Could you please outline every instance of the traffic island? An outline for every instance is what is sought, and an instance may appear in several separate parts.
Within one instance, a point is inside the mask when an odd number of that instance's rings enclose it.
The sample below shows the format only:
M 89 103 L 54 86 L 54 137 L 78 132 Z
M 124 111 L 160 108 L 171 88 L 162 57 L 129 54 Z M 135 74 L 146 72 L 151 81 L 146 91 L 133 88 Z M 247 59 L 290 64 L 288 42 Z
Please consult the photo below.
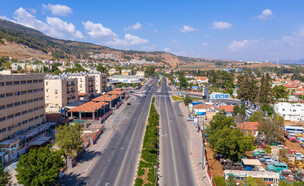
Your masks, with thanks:
M 150 110 L 148 121 L 144 138 L 143 143 L 141 156 L 138 169 L 137 176 L 135 182 L 135 186 L 139 186 L 148 184 L 150 185 L 154 185 L 158 183 L 158 179 L 157 172 L 159 163 L 158 159 L 159 149 L 159 116 L 156 110 L 154 105 L 155 97 L 153 97 L 151 105 Z

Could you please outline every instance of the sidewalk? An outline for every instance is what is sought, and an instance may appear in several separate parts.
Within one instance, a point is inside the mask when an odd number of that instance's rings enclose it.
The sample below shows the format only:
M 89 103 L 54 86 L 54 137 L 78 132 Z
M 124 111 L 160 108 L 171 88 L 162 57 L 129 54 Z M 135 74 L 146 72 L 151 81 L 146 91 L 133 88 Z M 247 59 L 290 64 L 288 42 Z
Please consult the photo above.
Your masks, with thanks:
M 60 179 L 60 183 L 64 185 L 69 184 L 71 184 L 71 182 L 75 182 L 75 185 L 79 183 L 81 179 L 85 177 L 89 170 L 92 166 L 97 158 L 101 153 L 111 138 L 112 135 L 115 130 L 116 126 L 120 119 L 120 114 L 124 109 L 126 107 L 126 103 L 129 102 L 133 103 L 136 98 L 132 97 L 129 97 L 128 101 L 126 102 L 113 112 L 112 111 L 113 114 L 108 117 L 105 122 L 106 124 L 106 129 L 99 137 L 93 146 L 90 146 L 86 152 L 82 152 L 77 159 L 77 165 L 70 169 L 68 169 L 64 172 L 65 176 L 64 176 Z
M 202 169 L 202 134 L 200 131 L 198 134 L 197 129 L 193 124 L 193 121 L 187 121 L 189 131 L 191 136 L 190 147 L 189 147 L 191 159 L 194 169 L 195 175 L 198 181 L 199 186 L 205 186 L 212 185 L 212 183 L 210 179 L 207 174 L 207 166 L 206 164 L 205 169 Z M 179 105 L 181 110 L 187 118 L 188 115 L 188 113 L 187 109 L 183 103 L 184 102 L 180 102 Z

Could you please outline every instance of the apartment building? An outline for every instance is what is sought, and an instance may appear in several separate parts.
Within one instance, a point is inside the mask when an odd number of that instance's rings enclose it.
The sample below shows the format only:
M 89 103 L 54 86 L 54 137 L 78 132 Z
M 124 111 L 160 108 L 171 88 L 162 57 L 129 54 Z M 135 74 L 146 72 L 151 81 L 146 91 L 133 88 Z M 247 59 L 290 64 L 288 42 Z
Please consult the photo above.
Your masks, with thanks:
M 304 121 L 304 104 L 300 103 L 292 103 L 284 102 L 280 102 L 276 104 L 275 103 L 274 108 L 275 112 L 280 115 L 284 117 L 284 120 L 297 121 Z
M 95 74 L 90 74 L 90 76 L 95 76 L 95 89 L 97 94 L 100 94 L 106 91 L 107 89 L 107 78 L 106 74 L 102 73 L 93 73 Z
M 48 113 L 58 113 L 62 111 L 63 111 L 64 107 L 70 104 L 78 101 L 78 83 L 76 78 L 74 78 L 66 76 L 46 76 L 45 81 L 44 79 L 45 91 L 45 111 Z
M 121 71 L 121 75 L 132 75 L 132 70 L 130 69 L 124 69 Z
M 73 74 L 69 75 L 69 77 L 74 78 L 76 78 L 78 83 L 78 95 L 85 96 L 87 96 L 96 95 L 95 84 L 95 76 L 90 76 L 89 74 L 85 73 L 76 73 L 78 74 Z
M 2 73 L 0 75 L 0 141 L 9 138 L 11 138 L 15 135 L 33 128 L 39 126 L 45 121 L 44 94 L 44 83 L 43 75 L 37 74 L 33 75 L 31 74 L 13 75 L 9 73 L 6 74 Z

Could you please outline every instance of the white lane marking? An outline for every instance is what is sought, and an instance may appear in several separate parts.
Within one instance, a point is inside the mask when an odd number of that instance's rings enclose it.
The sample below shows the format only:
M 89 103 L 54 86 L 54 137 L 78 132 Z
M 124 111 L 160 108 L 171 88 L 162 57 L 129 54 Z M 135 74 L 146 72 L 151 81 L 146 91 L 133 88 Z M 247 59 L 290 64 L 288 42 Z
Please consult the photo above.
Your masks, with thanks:
M 168 112 L 168 108 L 166 100 L 163 102 L 165 102 L 165 106 L 166 110 L 169 129 L 169 135 L 172 149 L 173 159 L 174 163 L 175 175 L 177 185 L 179 185 L 178 179 L 177 176 L 177 172 L 176 161 L 174 147 L 172 138 L 172 134 L 170 124 Z

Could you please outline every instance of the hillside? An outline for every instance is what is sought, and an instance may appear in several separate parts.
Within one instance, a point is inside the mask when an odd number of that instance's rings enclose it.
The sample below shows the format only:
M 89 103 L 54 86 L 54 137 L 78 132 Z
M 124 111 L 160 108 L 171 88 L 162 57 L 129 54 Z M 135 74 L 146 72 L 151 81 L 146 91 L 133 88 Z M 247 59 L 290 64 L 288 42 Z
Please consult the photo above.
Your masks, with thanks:
M 30 28 L 8 21 L 0 19 L 0 55 L 13 57 L 19 59 L 29 58 L 31 57 L 39 59 L 60 59 L 64 60 L 68 59 L 72 60 L 89 59 L 89 54 L 96 53 L 115 54 L 121 59 L 130 59 L 130 58 L 151 60 L 165 64 L 169 64 L 170 66 L 175 67 L 178 65 L 185 64 L 189 62 L 189 60 L 186 61 L 179 57 L 169 53 L 161 52 L 148 52 L 124 50 L 118 50 L 104 46 L 88 43 L 73 41 L 56 39 L 48 36 L 34 29 Z

